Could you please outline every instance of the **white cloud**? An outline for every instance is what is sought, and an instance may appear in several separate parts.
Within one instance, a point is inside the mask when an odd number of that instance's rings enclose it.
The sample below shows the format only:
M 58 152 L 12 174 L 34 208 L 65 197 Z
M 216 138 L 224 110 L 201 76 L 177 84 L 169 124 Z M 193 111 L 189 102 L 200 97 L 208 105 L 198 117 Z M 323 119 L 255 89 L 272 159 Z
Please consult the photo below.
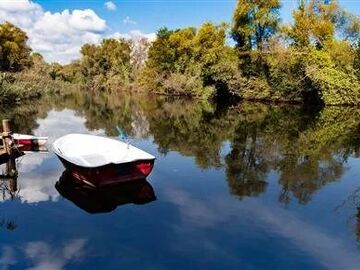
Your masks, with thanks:
M 135 40 L 135 41 L 141 39 L 141 38 L 145 38 L 149 40 L 151 42 L 155 40 L 156 38 L 156 33 L 147 33 L 149 34 L 144 33 L 139 30 L 132 30 L 131 32 L 125 33 L 116 32 L 110 35 L 109 37 L 116 38 L 121 38 Z
M 27 0 L 20 0 L 12 1 L 7 0 L 3 1 L 0 1 L 0 9 L 12 12 L 17 12 L 38 10 L 40 7 L 39 5 L 31 2 Z
M 117 7 L 114 2 L 110 1 L 109 1 L 104 4 L 105 6 L 108 10 L 112 10 L 112 11 L 117 9 Z
M 92 9 L 77 10 L 65 10 L 57 12 L 53 12 L 45 11 L 40 5 L 29 0 L 18 0 L 14 1 L 4 0 L 0 0 L 0 23 L 8 21 L 18 26 L 26 32 L 29 38 L 28 42 L 31 48 L 35 51 L 41 53 L 48 62 L 59 62 L 64 64 L 80 58 L 80 47 L 86 43 L 99 44 L 104 37 L 120 37 L 128 39 L 148 38 L 152 42 L 156 37 L 155 33 L 145 34 L 138 30 L 131 31 L 128 33 L 117 33 L 109 34 L 106 21 L 100 17 Z M 127 16 L 123 21 L 126 24 L 137 24 Z M 110 9 L 116 8 L 116 5 L 110 1 L 104 4 Z
M 123 18 L 123 23 L 127 25 L 128 24 L 132 24 L 133 25 L 137 24 L 137 22 L 133 20 L 131 20 L 131 19 L 128 15 L 127 18 L 126 16 L 124 20 Z
M 87 42 L 98 43 L 107 29 L 106 21 L 101 18 L 91 9 L 79 10 L 65 10 L 61 12 L 57 12 L 53 13 L 44 11 L 40 5 L 28 0 L 19 0 L 15 1 L 0 1 L 0 22 L 7 21 L 15 24 L 27 32 L 29 39 L 29 44 L 34 50 L 43 54 L 46 60 L 50 62 L 57 61 L 62 63 L 66 63 L 79 57 L 79 52 L 82 45 Z

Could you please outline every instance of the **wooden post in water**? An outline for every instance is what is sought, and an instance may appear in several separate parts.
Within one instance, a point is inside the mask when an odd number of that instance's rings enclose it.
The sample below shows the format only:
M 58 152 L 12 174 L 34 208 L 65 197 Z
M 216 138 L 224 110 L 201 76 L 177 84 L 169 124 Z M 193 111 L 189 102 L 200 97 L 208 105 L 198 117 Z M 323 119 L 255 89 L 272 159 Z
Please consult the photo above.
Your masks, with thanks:
M 6 152 L 11 156 L 12 149 L 11 142 L 10 133 L 11 135 L 10 123 L 8 119 L 3 119 L 5 120 L 2 120 L 3 133 L 2 134 L 3 145 Z

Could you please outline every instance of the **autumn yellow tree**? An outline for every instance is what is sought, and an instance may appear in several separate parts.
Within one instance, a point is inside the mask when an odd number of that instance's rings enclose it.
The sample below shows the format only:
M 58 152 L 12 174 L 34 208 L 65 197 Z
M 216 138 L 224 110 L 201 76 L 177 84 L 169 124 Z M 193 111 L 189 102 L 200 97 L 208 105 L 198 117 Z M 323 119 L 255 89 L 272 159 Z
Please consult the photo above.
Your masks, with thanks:
M 298 9 L 293 11 L 294 24 L 284 29 L 285 31 L 295 46 L 302 48 L 314 45 L 319 48 L 324 47 L 325 43 L 333 39 L 335 34 L 339 8 L 337 1 L 332 1 L 328 3 L 324 3 L 322 0 L 311 0 L 307 2 L 302 1 Z
M 31 50 L 27 43 L 28 37 L 27 39 L 26 33 L 16 26 L 8 22 L 4 22 L 6 23 L 0 24 L 0 71 L 18 71 L 25 67 L 30 65 L 31 61 L 30 56 Z

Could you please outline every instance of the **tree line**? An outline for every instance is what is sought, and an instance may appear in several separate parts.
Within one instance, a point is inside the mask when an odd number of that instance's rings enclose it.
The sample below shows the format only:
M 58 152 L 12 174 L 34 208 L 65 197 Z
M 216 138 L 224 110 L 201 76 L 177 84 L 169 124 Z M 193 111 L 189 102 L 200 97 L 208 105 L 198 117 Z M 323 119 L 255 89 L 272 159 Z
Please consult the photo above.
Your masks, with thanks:
M 281 23 L 280 12 L 281 4 L 280 0 L 238 0 L 233 15 L 231 25 L 224 23 L 217 25 L 207 21 L 198 28 L 190 27 L 174 30 L 163 28 L 159 30 L 155 41 L 151 43 L 144 39 L 131 40 L 119 39 L 104 39 L 100 45 L 84 44 L 81 50 L 81 58 L 68 65 L 47 64 L 39 54 L 34 54 L 26 44 L 27 38 L 25 33 L 10 23 L 0 24 L 0 71 L 14 73 L 21 71 L 36 70 L 33 74 L 40 73 L 58 84 L 65 83 L 78 86 L 85 91 L 118 91 L 127 90 L 171 96 L 186 96 L 201 99 L 236 97 L 240 99 L 327 105 L 358 105 L 360 100 L 360 18 L 342 8 L 337 1 L 303 0 L 293 12 L 293 21 L 287 24 Z

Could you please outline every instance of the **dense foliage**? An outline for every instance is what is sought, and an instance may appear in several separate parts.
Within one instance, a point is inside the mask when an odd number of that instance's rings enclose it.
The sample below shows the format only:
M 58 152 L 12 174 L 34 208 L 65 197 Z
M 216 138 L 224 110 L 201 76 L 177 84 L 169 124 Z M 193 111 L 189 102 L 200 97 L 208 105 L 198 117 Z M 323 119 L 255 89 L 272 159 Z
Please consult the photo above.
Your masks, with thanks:
M 256 48 L 263 51 L 268 40 L 277 30 L 280 19 L 279 17 L 280 1 L 276 0 L 265 1 L 261 0 L 238 0 L 234 14 L 232 31 L 232 35 L 239 49 L 243 51 L 247 51 Z
M 107 86 L 108 83 L 114 83 L 114 82 L 120 86 L 129 85 L 131 71 L 130 56 L 131 51 L 129 42 L 122 39 L 117 40 L 113 39 L 105 39 L 99 46 L 86 44 L 82 47 L 81 52 L 83 56 L 80 63 L 81 72 L 87 84 L 96 89 Z
M 235 52 L 230 47 L 226 45 L 226 25 L 214 25 L 210 23 L 205 23 L 199 29 L 191 28 L 191 27 L 173 31 L 164 28 L 159 30 L 156 41 L 153 42 L 149 50 L 148 60 L 139 80 L 140 84 L 146 87 L 152 92 L 162 94 L 166 94 L 188 96 L 192 96 L 202 98 L 208 98 L 214 95 L 216 88 L 227 86 L 227 81 L 236 76 L 237 68 Z
M 172 96 L 184 96 L 202 99 L 233 97 L 242 99 L 324 105 L 359 105 L 360 97 L 360 21 L 358 17 L 345 10 L 335 1 L 325 1 L 317 0 L 301 1 L 298 7 L 293 12 L 293 22 L 287 25 L 281 24 L 279 12 L 282 3 L 277 0 L 265 1 L 238 0 L 234 12 L 231 26 L 206 22 L 198 28 L 190 27 L 174 30 L 163 28 L 158 31 L 156 40 L 152 42 L 139 38 L 131 40 L 109 38 L 104 40 L 99 44 L 84 44 L 81 50 L 82 57 L 73 63 L 65 65 L 45 63 L 39 54 L 31 54 L 31 50 L 26 44 L 27 38 L 25 33 L 10 23 L 0 24 L 0 70 L 13 73 L 19 71 L 25 74 L 3 75 L 9 79 L 1 79 L 0 100 L 11 100 L 24 97 L 36 96 L 45 83 L 46 89 L 57 92 L 62 83 L 73 86 L 62 89 L 81 88 L 85 91 L 106 91 L 115 93 L 126 90 Z M 20 87 L 24 87 L 33 93 L 21 93 Z
M 208 23 L 197 29 L 191 27 L 173 31 L 165 28 L 158 32 L 157 39 L 150 47 L 147 63 L 138 81 L 151 92 L 172 95 L 182 95 L 205 98 L 216 95 L 221 96 L 225 94 L 235 95 L 241 98 L 253 100 L 282 101 L 309 104 L 342 105 L 358 105 L 360 100 L 359 69 L 360 21 L 358 17 L 342 9 L 335 0 L 325 3 L 319 0 L 303 1 L 293 13 L 294 21 L 291 25 L 280 25 L 279 11 L 280 1 L 258 1 L 238 0 L 234 13 L 231 34 L 236 44 L 235 48 L 227 45 L 227 27 L 223 25 L 218 26 Z
M 11 68 L 2 70 L 6 72 L 0 73 L 0 105 L 22 102 L 31 99 L 37 98 L 46 93 L 57 94 L 61 94 L 66 88 L 66 91 L 75 91 L 80 88 L 78 84 L 74 84 L 68 81 L 56 79 L 53 76 L 55 66 L 59 69 L 63 70 L 64 68 L 58 64 L 50 65 L 46 63 L 41 55 L 37 53 L 30 54 L 28 46 L 20 47 L 19 46 L 14 49 L 11 54 L 7 54 L 9 59 L 19 59 L 14 62 L 11 62 Z M 21 31 L 16 27 L 6 23 L 5 24 L 7 28 L 13 28 L 12 32 Z M 25 45 L 22 42 L 21 45 Z M 21 47 L 23 51 L 20 50 Z
M 0 25 L 0 71 L 19 71 L 25 67 L 30 65 L 30 56 L 31 50 L 26 43 L 28 39 L 25 32 L 11 23 L 6 22 Z

